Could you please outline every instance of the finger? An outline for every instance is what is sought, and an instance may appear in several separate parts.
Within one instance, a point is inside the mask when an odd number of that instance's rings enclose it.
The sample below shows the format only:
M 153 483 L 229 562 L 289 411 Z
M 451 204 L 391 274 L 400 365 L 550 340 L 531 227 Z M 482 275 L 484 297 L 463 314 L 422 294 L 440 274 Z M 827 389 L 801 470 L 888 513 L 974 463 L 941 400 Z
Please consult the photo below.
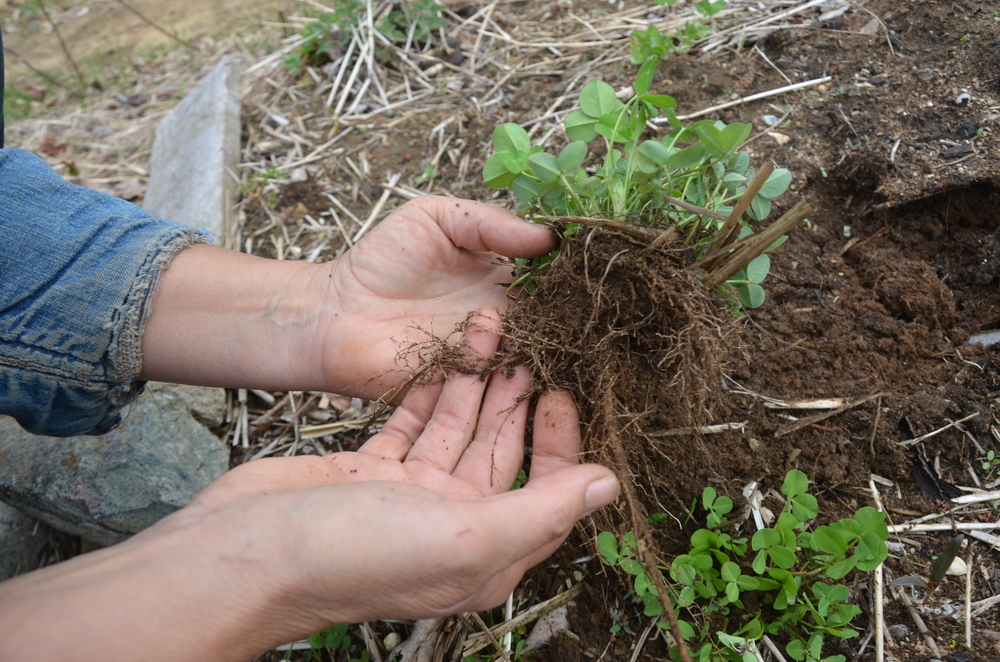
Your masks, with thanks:
M 415 441 L 406 458 L 407 462 L 422 462 L 447 473 L 453 471 L 473 437 L 487 381 L 479 374 L 456 374 L 448 377 L 442 389 L 434 410 L 423 432 Z M 501 324 L 496 312 L 488 311 L 477 316 L 466 330 L 463 339 L 470 366 L 494 356 L 499 344 L 499 338 L 496 332 Z
M 457 547 L 463 543 L 457 540 L 453 564 L 487 560 L 496 571 L 490 585 L 466 604 L 461 605 L 462 609 L 475 609 L 492 607 L 508 594 L 525 571 L 548 557 L 561 544 L 577 521 L 594 510 L 614 501 L 619 492 L 619 485 L 610 469 L 590 464 L 569 467 L 529 480 L 525 487 L 484 500 L 469 501 L 467 507 L 474 510 L 472 521 L 484 522 L 485 530 L 467 540 L 472 549 Z M 455 567 L 456 572 L 474 574 L 474 569 Z
M 367 441 L 359 448 L 358 452 L 396 460 L 402 462 L 410 451 L 414 442 L 423 433 L 428 422 L 441 395 L 443 384 L 427 384 L 410 389 L 399 406 L 390 417 L 381 431 Z
M 478 202 L 426 195 L 411 202 L 436 222 L 455 246 L 472 251 L 489 251 L 508 257 L 535 257 L 546 253 L 556 248 L 558 242 L 550 230 L 542 226 L 524 221 L 514 214 L 505 210 Z
M 475 436 L 456 468 L 454 475 L 477 487 L 481 494 L 496 494 L 509 489 L 523 463 L 524 451 L 524 434 L 527 420 L 528 400 L 519 398 L 529 390 L 531 383 L 531 372 L 526 366 L 518 366 L 511 375 L 496 373 L 492 375 L 483 401 Z
M 540 396 L 535 413 L 533 431 L 533 444 L 530 470 L 532 479 L 564 467 L 578 464 L 581 450 L 581 434 L 578 409 L 572 395 L 565 391 L 547 391 Z

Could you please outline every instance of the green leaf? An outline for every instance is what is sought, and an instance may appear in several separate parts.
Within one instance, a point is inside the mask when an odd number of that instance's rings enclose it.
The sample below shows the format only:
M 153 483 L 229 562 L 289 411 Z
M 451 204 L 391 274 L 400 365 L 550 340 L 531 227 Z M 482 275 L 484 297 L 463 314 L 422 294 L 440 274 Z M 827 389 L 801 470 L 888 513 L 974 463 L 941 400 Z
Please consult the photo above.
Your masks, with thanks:
M 727 583 L 725 590 L 726 595 L 727 599 L 731 602 L 735 602 L 739 599 L 740 591 L 737 582 Z
M 580 109 L 589 117 L 597 119 L 611 113 L 617 113 L 625 106 L 617 97 L 613 88 L 602 80 L 592 80 L 583 87 L 579 95 Z
M 736 122 L 730 124 L 720 131 L 717 139 L 720 147 L 723 151 L 724 155 L 734 152 L 749 136 L 752 130 L 752 125 Z
M 844 555 L 848 550 L 848 543 L 841 532 L 829 526 L 821 526 L 816 529 L 812 536 L 812 541 L 813 545 L 817 550 L 838 556 Z
M 484 164 L 483 169 L 483 178 L 486 184 L 492 189 L 496 189 L 509 187 L 514 180 L 516 175 L 510 172 L 500 153 L 489 156 Z
M 633 575 L 644 574 L 644 570 L 642 566 L 636 559 L 621 558 L 618 563 L 619 567 L 627 573 Z
M 764 634 L 764 626 L 759 616 L 754 618 L 743 626 L 738 632 L 739 633 L 745 635 L 746 639 L 753 641 L 759 640 Z
M 654 591 L 646 593 L 642 598 L 644 603 L 644 615 L 648 617 L 658 616 L 663 613 L 663 607 L 659 600 L 657 593 Z
M 771 264 L 770 257 L 765 254 L 761 254 L 750 262 L 746 267 L 747 277 L 750 283 L 760 283 L 765 279 L 769 272 Z
M 740 568 L 736 563 L 728 562 L 721 567 L 720 577 L 727 582 L 733 582 L 738 580 L 742 573 Z
M 822 652 L 823 636 L 819 633 L 814 633 L 810 638 L 808 644 L 809 652 L 814 659 L 820 659 Z
M 717 491 L 710 486 L 704 488 L 702 498 L 702 504 L 705 510 L 711 510 L 712 505 L 717 497 Z
M 770 200 L 779 196 L 787 190 L 791 182 L 791 173 L 786 169 L 780 168 L 774 170 L 769 176 L 765 183 L 762 187 L 758 194 L 759 195 Z
M 606 565 L 616 565 L 619 559 L 617 539 L 613 533 L 606 531 L 601 531 L 597 537 L 597 546 L 600 558 Z
M 745 176 L 750 162 L 749 152 L 740 152 L 735 154 L 729 159 L 728 166 L 729 169 L 734 172 Z
M 666 164 L 667 169 L 682 171 L 692 169 L 699 165 L 708 154 L 708 152 L 703 144 L 699 143 L 695 143 L 676 152 L 671 155 Z
M 521 176 L 514 179 L 510 186 L 518 201 L 526 205 L 533 204 L 538 197 L 540 193 L 539 183 L 527 176 Z
M 762 574 L 766 571 L 767 554 L 766 550 L 761 549 L 753 561 L 752 568 L 757 574 Z
M 857 563 L 857 556 L 851 556 L 827 568 L 824 574 L 828 577 L 835 580 L 841 579 L 854 569 Z
M 806 651 L 804 643 L 800 640 L 792 640 L 786 647 L 786 651 L 790 657 L 800 662 L 804 661 L 806 658 Z
M 781 540 L 780 534 L 772 529 L 761 529 L 753 534 L 751 541 L 751 546 L 753 550 L 765 549 L 774 545 L 780 544 Z
M 818 514 L 818 504 L 816 498 L 812 495 L 807 493 L 795 496 L 791 499 L 792 511 L 795 516 L 802 522 L 806 522 L 815 518 Z
M 649 89 L 658 63 L 658 59 L 651 59 L 642 65 L 636 74 L 635 81 L 633 86 L 634 90 L 637 95 L 645 95 Z
M 857 566 L 860 570 L 867 571 L 873 570 L 884 561 L 888 554 L 887 548 L 884 542 L 873 532 L 868 532 L 862 536 L 855 550 L 855 556 L 857 559 Z M 942 562 L 940 556 L 932 569 L 931 578 L 934 582 L 935 571 L 938 571 L 938 563 Z M 945 571 L 950 564 L 950 560 L 945 566 Z
M 884 540 L 888 538 L 888 530 L 885 524 L 885 513 L 869 506 L 866 506 L 859 509 L 852 518 L 859 523 L 861 528 L 861 532 L 864 533 L 871 531 L 876 533 Z
M 698 122 L 693 127 L 706 149 L 714 156 L 720 158 L 725 156 L 728 151 L 721 142 L 721 131 L 711 122 Z
M 493 137 L 493 142 L 495 149 L 499 152 L 506 152 L 529 151 L 531 147 L 530 139 L 527 132 L 519 125 L 515 123 L 506 123 L 499 126 L 494 130 Z
M 543 152 L 532 155 L 528 160 L 528 164 L 533 174 L 544 183 L 556 182 L 559 178 L 561 172 L 556 156 Z
M 783 546 L 775 546 L 767 549 L 768 556 L 777 567 L 784 569 L 792 568 L 796 564 L 797 560 L 795 554 Z
M 771 200 L 758 194 L 751 202 L 749 210 L 752 217 L 756 220 L 762 220 L 770 214 L 771 206 Z
M 580 167 L 587 153 L 586 143 L 578 140 L 567 145 L 560 153 L 557 159 L 557 163 L 559 168 L 562 173 L 567 173 Z
M 759 307 L 764 303 L 766 296 L 765 291 L 759 284 L 750 282 L 741 284 L 737 286 L 737 294 L 740 302 L 745 308 L 754 309 Z
M 647 140 L 640 144 L 636 150 L 636 161 L 641 171 L 648 173 L 653 173 L 664 167 L 667 163 L 671 154 L 671 149 L 658 140 Z
M 663 109 L 672 108 L 676 107 L 676 101 L 673 97 L 666 95 L 656 95 L 644 94 L 640 97 L 642 101 L 649 103 L 658 108 Z
M 563 121 L 567 136 L 574 141 L 590 142 L 596 138 L 598 134 L 595 128 L 600 119 L 590 117 L 580 109 L 577 109 L 568 114 Z
M 649 578 L 645 573 L 635 575 L 634 588 L 636 595 L 640 596 L 645 596 L 647 592 L 649 592 L 651 585 Z
M 788 472 L 781 488 L 781 493 L 790 499 L 796 496 L 807 492 L 809 483 L 808 478 L 801 470 L 793 469 Z
M 678 619 L 678 625 L 682 636 L 686 639 L 691 639 L 695 637 L 696 632 L 693 626 L 688 621 Z

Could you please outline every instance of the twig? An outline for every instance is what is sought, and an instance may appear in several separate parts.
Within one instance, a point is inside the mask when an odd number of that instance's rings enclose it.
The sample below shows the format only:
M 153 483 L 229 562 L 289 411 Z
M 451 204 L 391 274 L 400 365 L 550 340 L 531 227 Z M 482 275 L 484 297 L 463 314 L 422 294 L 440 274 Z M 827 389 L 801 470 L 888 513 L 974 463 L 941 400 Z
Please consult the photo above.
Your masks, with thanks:
M 50 25 L 70 66 L 73 70 L 76 76 L 82 92 L 87 87 L 81 70 L 71 53 L 57 25 L 51 17 L 43 1 L 39 0 L 38 6 L 46 20 Z
M 26 58 L 7 46 L 4 46 L 3 50 L 18 58 L 28 69 L 48 82 L 63 89 L 67 89 L 65 85 L 51 76 L 40 70 L 31 64 Z
M 733 430 L 744 432 L 748 421 L 734 422 L 697 427 L 678 428 L 654 432 L 646 433 L 646 437 L 655 438 L 685 436 L 691 434 L 699 434 L 704 435 L 721 434 L 728 431 Z
M 923 636 L 928 646 L 931 650 L 934 658 L 940 659 L 941 655 L 937 645 L 930 633 L 925 623 L 918 612 L 908 594 L 904 591 L 894 591 L 895 596 L 902 601 L 906 609 L 918 630 Z
M 711 272 L 702 280 L 710 291 L 719 287 L 763 252 L 769 246 L 812 213 L 813 209 L 806 201 L 799 201 L 796 205 L 765 229 L 742 239 L 734 243 L 729 258 Z
M 876 662 L 883 662 L 885 642 L 883 625 L 884 595 L 884 587 L 883 562 L 876 567 L 874 574 L 874 589 L 873 593 L 874 611 L 874 628 L 876 647 Z M 869 482 L 870 489 L 878 511 L 884 512 L 884 508 L 877 488 L 874 479 L 870 477 Z
M 711 107 L 686 115 L 678 115 L 675 119 L 682 120 L 692 119 L 713 113 L 728 108 L 792 91 L 818 85 L 832 80 L 831 76 L 825 76 L 820 78 L 793 84 L 752 95 Z M 667 122 L 668 118 L 657 118 L 652 121 L 656 124 L 662 124 Z
M 387 184 L 383 187 L 383 191 L 381 196 L 372 209 L 368 218 L 352 239 L 355 244 L 368 232 L 375 222 L 392 193 L 392 188 L 396 186 L 400 178 L 402 173 L 394 173 L 389 175 Z
M 896 535 L 901 535 L 911 533 L 921 533 L 939 531 L 978 531 L 995 529 L 1000 528 L 1000 522 L 976 522 L 974 523 L 958 523 L 922 524 L 908 525 L 904 524 L 900 525 L 889 526 L 889 532 Z
M 868 402 L 884 395 L 882 391 L 851 402 L 837 409 L 804 417 L 792 424 L 776 431 L 774 437 L 780 437 L 849 410 L 857 406 Z
M 550 612 L 576 598 L 583 588 L 583 584 L 578 584 L 546 601 L 533 606 L 512 619 L 489 629 L 490 633 L 497 639 L 508 634 Z M 465 639 L 463 655 L 472 655 L 491 643 L 487 633 L 472 633 Z
M 158 31 L 182 45 L 196 51 L 198 50 L 195 45 L 171 33 L 147 17 L 124 0 L 117 0 L 124 8 L 133 13 L 143 21 Z
M 762 639 L 764 643 L 779 662 L 787 662 L 786 660 L 780 651 L 770 638 L 769 636 L 763 634 Z
M 703 268 L 707 271 L 711 271 L 725 256 L 725 251 L 738 237 L 738 227 L 739 221 L 743 214 L 764 185 L 774 169 L 769 161 L 760 166 L 754 178 L 746 188 L 713 240 L 705 251 L 707 256 L 693 265 Z
M 501 645 L 490 629 L 485 623 L 478 613 L 474 612 L 469 612 L 470 614 L 482 629 L 482 631 L 487 637 L 490 643 L 495 647 L 499 654 L 505 662 L 512 662 L 510 657 L 507 651 L 503 649 Z
M 967 647 L 971 650 L 972 646 L 971 624 L 972 620 L 971 611 L 971 596 L 972 578 L 973 556 L 970 550 L 966 571 L 965 602 L 965 635 Z
M 952 422 L 943 427 L 921 436 L 898 443 L 901 445 L 906 446 L 921 442 L 934 436 L 952 427 L 955 427 L 962 423 L 980 415 L 978 411 L 965 417 L 957 421 Z

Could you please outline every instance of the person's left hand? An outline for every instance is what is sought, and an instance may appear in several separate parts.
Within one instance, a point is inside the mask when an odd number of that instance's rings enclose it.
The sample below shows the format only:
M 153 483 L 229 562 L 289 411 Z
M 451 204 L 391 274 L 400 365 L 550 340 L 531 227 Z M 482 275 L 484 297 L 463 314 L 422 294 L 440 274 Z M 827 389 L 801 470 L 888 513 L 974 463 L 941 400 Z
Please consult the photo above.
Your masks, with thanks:
M 406 366 L 399 361 L 400 353 L 415 343 L 449 337 L 471 312 L 486 309 L 505 311 L 511 303 L 506 286 L 512 282 L 512 266 L 499 263 L 498 257 L 536 257 L 556 248 L 556 240 L 549 229 L 523 221 L 508 211 L 471 201 L 429 196 L 412 200 L 393 212 L 347 253 L 330 265 L 332 269 L 327 328 L 318 365 L 322 365 L 327 383 L 340 386 L 338 391 L 378 398 L 418 366 L 414 356 Z

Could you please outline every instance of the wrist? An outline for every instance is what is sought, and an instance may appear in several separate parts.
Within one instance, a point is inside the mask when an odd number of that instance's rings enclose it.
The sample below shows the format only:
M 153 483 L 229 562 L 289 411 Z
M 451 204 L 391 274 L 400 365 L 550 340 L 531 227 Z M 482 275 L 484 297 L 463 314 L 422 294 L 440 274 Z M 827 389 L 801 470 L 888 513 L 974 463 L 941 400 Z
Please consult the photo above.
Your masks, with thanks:
M 143 368 L 139 378 L 213 386 L 262 388 L 275 390 L 324 388 L 315 355 L 334 297 L 329 294 L 331 264 L 270 260 L 203 245 L 186 248 L 163 273 L 159 289 L 149 300 L 152 310 L 143 335 Z

